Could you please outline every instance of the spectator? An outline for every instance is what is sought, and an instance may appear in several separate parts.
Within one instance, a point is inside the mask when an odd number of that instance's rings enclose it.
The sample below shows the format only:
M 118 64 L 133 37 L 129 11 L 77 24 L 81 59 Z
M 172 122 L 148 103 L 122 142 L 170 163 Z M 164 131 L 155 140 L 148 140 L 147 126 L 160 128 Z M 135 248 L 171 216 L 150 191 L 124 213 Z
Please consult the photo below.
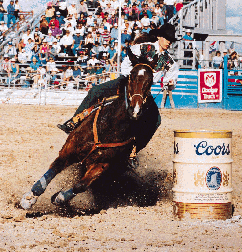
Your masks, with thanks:
M 113 59 L 113 58 L 115 55 L 117 51 L 114 49 L 114 45 L 111 45 L 109 51 L 108 49 L 109 59 Z
M 82 14 L 81 12 L 80 17 L 77 22 L 79 24 L 83 24 L 81 25 L 85 26 L 87 22 L 87 20 L 83 13 Z
M 45 35 L 49 34 L 48 33 L 49 26 L 47 25 L 49 25 L 46 19 L 45 15 L 42 15 L 40 21 L 40 25 L 39 29 L 40 27 L 40 32 Z
M 45 79 L 46 72 L 45 68 L 43 68 L 42 64 L 39 64 L 39 66 L 36 72 L 36 73 L 33 78 L 34 81 L 33 88 L 38 88 L 38 86 L 43 86 L 44 82 L 44 77 Z
M 72 2 L 70 6 L 67 8 L 68 12 L 68 15 L 72 15 L 76 20 L 78 18 L 77 13 L 78 15 L 76 6 L 75 2 Z
M 15 6 L 14 4 L 15 9 L 14 14 L 16 19 L 18 19 L 19 11 L 20 13 L 20 8 L 19 1 L 17 0 L 15 0 Z
M 38 33 L 35 32 L 34 34 L 34 38 L 33 39 L 35 44 L 40 45 L 42 41 Z
M 92 13 L 90 12 L 86 20 L 86 24 L 87 26 L 91 26 L 94 25 L 94 18 Z
M 88 32 L 88 33 L 85 39 L 85 45 L 88 49 L 89 53 L 92 48 L 94 44 L 94 40 L 92 36 L 91 32 Z
M 65 2 L 59 2 L 59 10 L 58 11 L 62 14 L 60 15 L 64 17 L 62 18 L 66 18 L 68 14 L 67 5 L 67 3 Z
M 94 53 L 93 55 L 92 53 L 91 57 L 87 62 L 87 64 L 93 67 L 94 67 L 96 63 L 99 63 L 99 61 Z
M 174 8 L 175 0 L 165 0 L 164 2 L 166 6 L 167 18 L 167 22 L 169 22 L 169 20 L 173 17 L 174 13 Z
M 125 48 L 124 47 L 121 53 L 121 54 L 122 62 L 127 55 L 127 49 Z
M 104 67 L 106 62 L 107 59 L 108 61 L 108 53 L 107 52 L 103 52 L 102 54 L 102 58 L 101 56 L 99 63 L 100 61 L 100 65 Z
M 112 13 L 111 17 L 107 20 L 108 22 L 112 27 L 116 24 L 117 26 L 118 21 L 118 17 L 115 16 L 115 13 Z
M 81 48 L 79 46 L 81 45 L 82 46 L 83 35 L 82 37 L 80 34 L 80 30 L 76 30 L 76 32 L 74 36 L 73 35 L 74 43 L 73 50 L 73 54 L 76 55 L 78 50 L 80 51 Z
M 72 49 L 73 49 L 74 41 L 74 40 L 68 29 L 66 32 L 66 35 L 63 36 L 60 41 L 61 50 L 60 52 L 68 54 L 70 56 L 74 56 Z
M 77 59 L 77 63 L 82 67 L 80 68 L 84 68 L 84 70 L 87 66 L 87 63 L 88 57 L 84 55 L 84 52 L 82 51 L 80 51 L 80 55 Z
M 16 64 L 16 62 L 15 58 L 12 58 L 11 61 L 10 74 L 9 72 L 10 84 L 13 80 L 15 84 L 16 82 L 16 81 L 19 77 L 20 79 L 20 73 L 19 66 L 20 65 Z
M 111 64 L 109 60 L 107 58 L 105 61 L 105 66 L 104 64 L 105 70 L 107 73 L 110 72 L 111 72 Z
M 91 50 L 91 53 L 96 55 L 97 57 L 98 59 L 99 57 L 99 55 L 101 48 L 99 45 L 100 44 L 96 41 L 94 46 Z
M 35 56 L 34 58 L 33 56 L 32 61 L 30 64 L 30 68 L 31 68 L 30 72 L 37 72 L 37 70 L 39 67 L 40 63 L 39 63 L 37 58 Z
M 1 69 L 2 67 L 2 72 L 7 75 L 9 75 L 9 74 L 11 70 L 11 68 L 10 59 L 8 54 L 4 54 L 4 60 L 3 58 Z
M 71 89 L 73 88 L 73 84 L 70 85 L 68 84 L 70 84 L 69 82 L 74 80 L 73 75 L 73 70 L 71 65 L 70 64 L 64 72 L 63 75 L 63 88 L 64 88 L 68 87 L 66 88 Z M 69 85 L 69 87 L 67 86 Z
M 221 55 L 221 52 L 219 51 L 217 51 L 215 56 L 213 57 L 212 62 L 212 66 L 216 69 L 218 69 L 222 68 L 223 59 Z
M 56 13 L 56 19 L 59 23 L 59 28 L 63 26 L 64 26 L 65 23 L 63 15 L 62 17 L 61 14 L 58 10 Z
M 112 26 L 108 23 L 106 18 L 103 18 L 103 22 L 104 28 L 105 30 L 105 26 L 110 34 L 111 27 Z
M 23 39 L 20 39 L 20 40 L 17 47 L 18 47 L 18 53 L 23 51 L 21 50 L 24 49 L 26 44 L 25 44 Z
M 29 29 L 27 29 L 26 34 L 25 32 L 22 36 L 22 38 L 25 44 L 27 44 L 29 38 L 32 38 L 30 39 L 34 40 L 34 37 L 32 33 L 31 35 L 31 30 Z
M 7 13 L 8 11 L 7 20 L 7 27 L 10 28 L 11 20 L 14 26 L 15 22 L 16 24 L 16 19 L 14 13 L 15 12 L 14 1 L 12 0 L 10 0 L 10 3 L 7 7 Z
M 104 27 L 104 31 L 101 33 L 101 37 L 103 42 L 109 43 L 111 39 L 111 35 L 110 32 L 109 32 L 107 27 L 105 25 Z
M 0 1 L 0 22 L 3 21 L 4 21 L 4 13 L 6 13 L 6 11 L 3 6 L 3 1 Z
M 49 46 L 46 40 L 43 40 L 43 42 L 40 46 L 40 50 L 39 59 L 42 63 L 42 64 L 46 64 L 48 56 L 49 48 Z
M 41 39 L 42 40 L 44 36 L 41 32 L 40 33 L 39 27 L 36 26 L 34 29 L 33 33 L 32 31 L 33 37 L 35 33 L 37 33 Z
M 73 15 L 67 15 L 69 16 L 65 19 L 64 19 L 66 23 L 66 24 L 71 23 L 71 25 L 74 29 L 76 27 L 77 23 L 77 22 Z
M 8 46 L 6 47 L 5 48 L 5 54 L 8 54 L 10 58 L 14 58 L 17 54 L 17 52 L 16 47 L 11 43 L 13 42 L 8 42 Z
M 84 39 L 85 31 L 85 26 L 84 26 L 80 23 L 78 23 L 76 27 L 75 34 L 77 30 L 80 32 L 80 37 L 81 35 L 82 39 Z
M 8 28 L 6 24 L 5 25 L 4 21 L 0 21 L 0 31 L 3 35 L 8 29 Z
M 169 82 L 170 83 L 162 83 L 163 87 L 162 90 L 163 88 L 163 96 L 161 104 L 161 108 L 163 109 L 165 105 L 167 97 L 167 95 L 169 95 L 170 103 L 172 109 L 176 108 L 175 107 L 175 106 L 172 94 L 172 90 L 176 89 L 175 88 L 175 85 L 174 84 Z
M 52 37 L 52 32 L 49 28 L 48 33 L 49 34 L 45 37 L 45 41 L 48 43 L 52 43 L 54 40 L 55 39 L 53 35 Z
M 60 53 L 61 49 L 60 45 L 57 43 L 57 39 L 56 41 L 55 39 L 52 45 L 52 46 L 54 49 L 56 53 L 56 56 Z
M 55 61 L 56 57 L 57 59 L 58 53 L 56 49 L 53 45 L 54 41 L 52 44 L 50 41 L 49 46 L 48 57 L 46 58 L 50 59 L 51 56 Z
M 82 0 L 80 3 L 80 8 L 79 6 L 80 12 L 80 14 L 85 14 L 83 15 L 87 17 L 88 8 L 86 2 L 85 2 Z
M 73 74 L 74 80 L 77 87 L 78 90 L 80 79 L 81 81 L 82 74 L 82 70 L 80 66 L 76 65 L 74 67 Z
M 31 60 L 32 62 L 33 58 L 34 57 L 39 61 L 40 50 L 39 49 L 39 45 L 35 44 L 31 52 L 32 53 Z
M 147 13 L 144 13 L 144 16 L 140 21 L 143 28 L 146 26 L 149 26 L 150 24 L 150 19 L 148 17 Z
M 151 23 L 155 24 L 156 28 L 158 26 L 160 21 L 158 16 L 154 13 L 151 19 L 150 18 L 150 23 Z
M 151 28 L 147 26 L 143 26 L 145 27 L 141 30 L 141 33 L 147 33 L 148 34 L 150 32 Z
M 56 68 L 56 64 L 53 57 L 51 56 L 50 56 L 46 65 L 46 72 L 49 73 L 55 68 Z
M 52 69 L 50 77 L 50 85 L 53 86 L 54 84 L 54 88 L 59 88 L 59 83 L 60 85 L 59 81 L 59 77 L 58 74 L 59 70 L 57 68 L 53 68 L 55 69 Z
M 47 4 L 47 8 L 45 12 L 46 21 L 47 21 L 49 25 L 50 21 L 54 15 L 55 13 L 55 9 L 53 5 L 52 7 L 52 2 L 48 2 Z
M 192 30 L 188 29 L 187 28 L 186 33 L 183 37 L 183 40 L 186 41 L 192 41 L 193 39 L 191 33 L 191 31 Z
M 54 24 L 54 27 L 59 28 L 60 27 L 59 22 L 56 18 L 55 14 L 54 17 L 53 15 L 49 23 L 49 28 L 53 27 Z
M 111 35 L 111 43 L 112 43 L 116 40 L 118 39 L 118 25 L 116 22 L 111 30 L 110 37 Z
M 49 31 L 51 33 L 52 37 L 56 37 L 57 35 L 61 35 L 62 34 L 62 30 L 59 28 L 55 26 L 56 25 L 52 23 L 49 29 L 48 33 L 49 35 Z M 52 42 L 53 42 L 53 40 L 49 41 Z
M 238 67 L 238 65 L 239 65 L 237 52 L 233 51 L 235 52 L 232 52 L 228 58 L 228 69 L 231 70 Z
M 31 60 L 32 52 L 32 50 L 35 44 L 34 44 L 33 40 L 29 37 L 27 42 L 25 46 L 25 50 L 27 55 L 27 59 L 30 60 Z
M 127 41 L 131 41 L 131 35 L 127 33 L 127 30 L 124 30 L 121 34 L 121 45 L 124 46 L 125 46 L 125 42 Z
M 99 27 L 102 23 L 102 19 L 103 20 L 99 12 L 97 12 L 96 15 L 97 24 Z
M 28 59 L 28 55 L 25 50 L 24 47 L 21 52 L 18 53 L 18 61 L 22 64 L 23 64 L 27 63 Z

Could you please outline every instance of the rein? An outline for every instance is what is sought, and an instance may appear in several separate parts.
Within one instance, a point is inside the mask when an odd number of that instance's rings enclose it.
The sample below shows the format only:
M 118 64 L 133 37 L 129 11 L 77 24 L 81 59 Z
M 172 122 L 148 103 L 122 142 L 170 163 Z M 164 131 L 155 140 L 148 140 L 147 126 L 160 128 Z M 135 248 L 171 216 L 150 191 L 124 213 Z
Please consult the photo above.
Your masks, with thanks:
M 140 96 L 142 99 L 142 103 L 145 104 L 146 102 L 146 98 L 147 98 L 146 96 L 144 100 L 144 97 L 142 95 L 137 93 L 138 94 L 133 94 L 132 96 L 129 94 L 128 94 L 130 102 L 131 102 L 134 96 Z M 136 64 L 135 67 L 140 65 L 144 66 L 148 66 L 152 71 L 153 73 L 154 71 L 151 66 L 147 64 L 139 63 L 140 64 Z M 128 108 L 127 96 L 126 91 L 126 85 L 125 88 L 125 95 L 126 109 Z M 130 84 L 131 79 L 130 81 L 130 74 L 129 76 L 129 80 L 128 80 Z
M 121 147 L 130 143 L 136 139 L 134 137 L 127 140 L 123 142 L 115 143 L 103 143 L 99 142 L 97 128 L 97 122 L 100 112 L 102 108 L 105 104 L 106 98 L 104 98 L 101 104 L 98 108 L 96 112 L 95 117 L 93 123 L 93 128 L 94 142 L 92 148 L 87 155 L 80 163 L 80 164 L 84 164 L 83 163 L 96 149 L 101 148 L 110 148 Z

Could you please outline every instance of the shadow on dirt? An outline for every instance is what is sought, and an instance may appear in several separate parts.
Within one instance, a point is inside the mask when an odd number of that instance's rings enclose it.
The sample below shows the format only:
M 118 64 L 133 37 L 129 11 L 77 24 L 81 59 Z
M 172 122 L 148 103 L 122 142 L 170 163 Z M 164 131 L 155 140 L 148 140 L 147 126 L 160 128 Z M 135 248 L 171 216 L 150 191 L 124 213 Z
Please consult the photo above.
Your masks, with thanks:
M 170 199 L 172 184 L 171 176 L 166 170 L 159 173 L 151 171 L 143 177 L 140 176 L 136 170 L 130 169 L 124 173 L 111 170 L 105 173 L 96 181 L 91 185 L 92 196 L 92 200 L 94 200 L 94 207 L 85 209 L 78 207 L 78 204 L 72 203 L 56 208 L 54 211 L 48 211 L 38 208 L 37 212 L 35 211 L 31 211 L 26 214 L 26 218 L 37 218 L 47 214 L 53 214 L 61 216 L 69 217 L 98 214 L 102 210 L 106 210 L 111 207 L 116 208 L 119 206 L 138 206 L 143 207 L 155 205 L 159 200 Z

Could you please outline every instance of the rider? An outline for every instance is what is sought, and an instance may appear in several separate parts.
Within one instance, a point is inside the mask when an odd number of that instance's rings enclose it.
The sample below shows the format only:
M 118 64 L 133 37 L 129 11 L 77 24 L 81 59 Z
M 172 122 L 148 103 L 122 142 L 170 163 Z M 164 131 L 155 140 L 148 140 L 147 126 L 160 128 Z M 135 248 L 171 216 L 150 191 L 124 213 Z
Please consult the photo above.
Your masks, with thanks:
M 159 28 L 151 30 L 149 34 L 143 34 L 135 40 L 129 51 L 127 56 L 124 59 L 121 65 L 121 76 L 114 80 L 93 87 L 83 101 L 76 111 L 73 117 L 62 125 L 58 124 L 57 126 L 68 134 L 77 127 L 80 123 L 90 112 L 88 109 L 99 102 L 105 97 L 110 97 L 116 95 L 118 89 L 127 83 L 128 76 L 135 65 L 139 63 L 145 63 L 150 65 L 154 70 L 154 76 L 153 81 L 156 82 L 161 80 L 162 75 L 164 75 L 163 82 L 169 85 L 175 85 L 178 75 L 178 66 L 167 51 L 172 42 L 176 41 L 175 34 L 175 27 L 168 23 Z M 135 135 L 137 152 L 144 148 L 152 137 L 159 125 L 161 120 L 158 108 L 151 94 L 147 98 L 142 110 L 142 114 L 135 124 L 134 133 Z

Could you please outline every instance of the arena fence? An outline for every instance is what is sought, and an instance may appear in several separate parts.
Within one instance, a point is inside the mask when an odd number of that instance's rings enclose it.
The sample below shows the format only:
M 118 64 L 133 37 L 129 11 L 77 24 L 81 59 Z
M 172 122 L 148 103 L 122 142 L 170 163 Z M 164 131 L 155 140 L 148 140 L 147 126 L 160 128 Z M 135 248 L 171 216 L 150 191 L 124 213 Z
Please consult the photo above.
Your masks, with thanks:
M 117 74 L 113 68 L 113 72 L 108 72 L 96 75 L 83 74 L 78 81 L 74 80 L 65 82 L 61 74 L 56 83 L 52 82 L 48 74 L 38 82 L 38 86 L 33 84 L 33 77 L 30 73 L 26 78 L 26 73 L 22 73 L 16 78 L 12 78 L 6 74 L 1 73 L 0 80 L 0 103 L 36 104 L 43 105 L 47 104 L 64 105 L 79 105 L 86 95 L 89 89 L 94 85 L 100 85 L 104 82 L 116 78 Z M 221 101 L 211 102 L 205 102 L 201 103 L 199 100 L 199 70 L 180 69 L 176 88 L 172 91 L 175 107 L 179 109 L 192 108 L 212 108 L 234 110 L 242 110 L 242 69 L 227 69 L 227 59 L 224 61 L 225 69 L 221 70 L 222 74 L 222 80 Z M 158 83 L 152 86 L 151 92 L 159 108 L 161 107 L 161 103 L 163 96 L 163 92 L 160 83 Z M 164 108 L 170 108 L 170 104 L 169 97 L 168 97 Z M 209 73 L 219 69 L 207 69 Z M 28 82 L 28 78 L 32 80 L 32 82 Z
M 175 103 L 175 107 L 179 109 L 190 108 L 212 108 L 234 110 L 242 110 L 242 68 L 230 69 L 227 68 L 227 58 L 225 58 L 224 65 L 224 69 L 219 71 L 223 72 L 222 73 L 222 80 L 221 101 L 211 102 L 199 102 L 199 70 L 194 70 L 180 69 L 177 83 L 176 88 L 172 91 L 173 99 Z M 163 97 L 163 93 L 161 88 L 159 84 L 155 84 L 157 85 L 152 86 L 152 94 L 159 108 L 161 107 L 161 102 Z M 169 97 L 167 97 L 165 108 L 171 108 L 170 104 Z M 206 70 L 209 73 L 219 69 L 213 69 L 211 68 Z M 208 87 L 209 90 L 213 87 Z

